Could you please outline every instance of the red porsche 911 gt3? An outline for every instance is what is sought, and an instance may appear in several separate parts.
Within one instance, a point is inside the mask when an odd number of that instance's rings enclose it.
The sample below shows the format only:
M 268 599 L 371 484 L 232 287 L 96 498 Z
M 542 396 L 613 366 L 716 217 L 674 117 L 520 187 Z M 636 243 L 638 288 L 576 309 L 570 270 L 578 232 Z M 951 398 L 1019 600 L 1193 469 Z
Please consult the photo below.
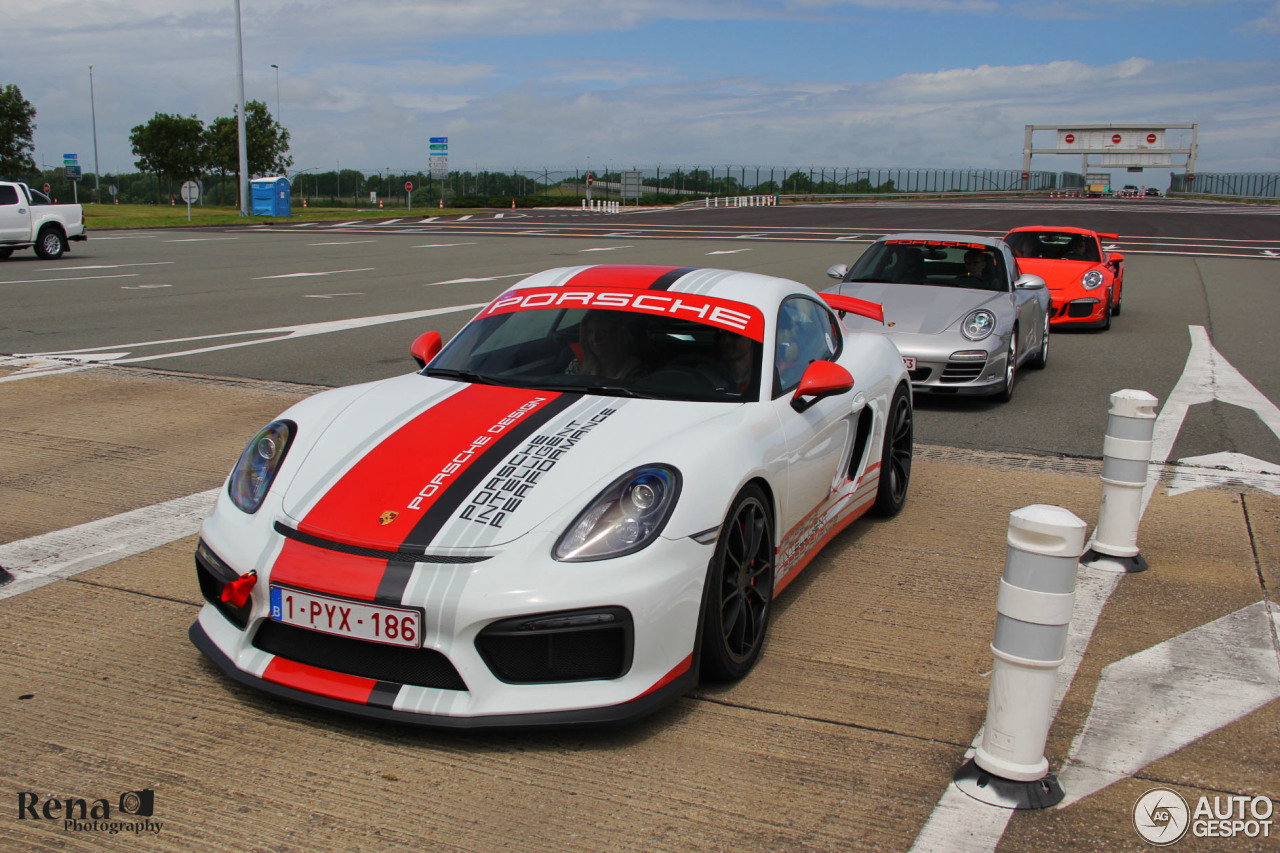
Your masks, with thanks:
M 1052 295 L 1051 326 L 1109 329 L 1112 317 L 1120 314 L 1122 305 L 1123 254 L 1106 251 L 1101 242 L 1118 240 L 1118 235 L 1073 227 L 1032 225 L 1013 229 L 1003 238 L 1012 248 L 1022 271 L 1043 277 Z

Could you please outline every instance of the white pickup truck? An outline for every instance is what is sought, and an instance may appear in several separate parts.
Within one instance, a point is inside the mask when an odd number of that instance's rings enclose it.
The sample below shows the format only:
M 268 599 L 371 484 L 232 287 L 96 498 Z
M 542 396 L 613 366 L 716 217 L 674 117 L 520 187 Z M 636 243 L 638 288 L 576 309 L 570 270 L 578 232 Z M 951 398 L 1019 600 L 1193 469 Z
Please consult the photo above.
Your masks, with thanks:
M 58 259 L 68 250 L 69 241 L 82 241 L 88 238 L 84 221 L 83 208 L 78 204 L 54 204 L 46 195 L 21 183 L 0 181 L 0 259 L 8 258 L 15 249 L 33 248 L 41 259 Z

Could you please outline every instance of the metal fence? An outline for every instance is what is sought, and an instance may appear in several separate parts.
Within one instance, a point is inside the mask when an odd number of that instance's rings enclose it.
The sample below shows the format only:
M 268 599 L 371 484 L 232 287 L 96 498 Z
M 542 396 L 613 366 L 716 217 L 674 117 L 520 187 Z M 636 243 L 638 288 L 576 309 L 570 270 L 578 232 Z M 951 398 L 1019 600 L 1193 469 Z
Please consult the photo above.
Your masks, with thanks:
M 1240 197 L 1251 198 L 1280 198 L 1280 173 L 1209 173 L 1197 172 L 1190 182 L 1185 174 L 1172 174 L 1170 191 L 1185 194 Z

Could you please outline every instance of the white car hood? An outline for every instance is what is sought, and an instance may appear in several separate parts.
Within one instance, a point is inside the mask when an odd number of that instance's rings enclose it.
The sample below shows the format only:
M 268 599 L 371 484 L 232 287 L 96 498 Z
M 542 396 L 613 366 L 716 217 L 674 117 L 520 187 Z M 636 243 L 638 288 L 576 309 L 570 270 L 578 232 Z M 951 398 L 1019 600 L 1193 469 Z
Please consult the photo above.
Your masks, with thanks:
M 459 549 L 486 548 L 508 543 L 552 519 L 562 527 L 614 478 L 637 465 L 664 462 L 660 449 L 737 407 L 731 404 L 662 401 L 573 394 L 464 383 L 411 375 L 375 384 L 326 422 L 299 423 L 297 452 L 306 454 L 283 492 L 283 506 L 288 522 L 303 533 L 353 546 L 380 550 L 446 553 Z
M 994 308 L 993 303 L 1008 299 L 1008 294 L 985 290 L 944 286 L 901 284 L 873 282 L 844 282 L 838 286 L 839 293 L 881 304 L 884 308 L 884 325 L 846 317 L 846 325 L 872 331 L 882 331 L 889 334 L 939 334 L 955 327 L 973 310 L 983 307 Z

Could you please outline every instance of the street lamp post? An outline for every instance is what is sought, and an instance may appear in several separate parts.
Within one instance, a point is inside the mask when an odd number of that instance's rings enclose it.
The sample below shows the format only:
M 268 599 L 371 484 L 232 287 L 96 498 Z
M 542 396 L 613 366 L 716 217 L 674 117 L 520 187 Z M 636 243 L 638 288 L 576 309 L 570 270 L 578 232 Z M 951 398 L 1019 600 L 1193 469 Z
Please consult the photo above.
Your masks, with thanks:
M 281 123 L 281 107 L 279 81 L 279 67 L 276 63 L 269 66 L 275 69 L 276 75 L 277 103 L 277 107 L 276 120 L 277 124 Z
M 100 202 L 100 173 L 98 157 L 98 150 L 96 132 L 96 109 L 94 99 L 93 77 L 92 72 L 93 67 L 90 63 L 88 67 L 89 71 L 91 94 L 91 112 L 95 166 L 95 202 Z

